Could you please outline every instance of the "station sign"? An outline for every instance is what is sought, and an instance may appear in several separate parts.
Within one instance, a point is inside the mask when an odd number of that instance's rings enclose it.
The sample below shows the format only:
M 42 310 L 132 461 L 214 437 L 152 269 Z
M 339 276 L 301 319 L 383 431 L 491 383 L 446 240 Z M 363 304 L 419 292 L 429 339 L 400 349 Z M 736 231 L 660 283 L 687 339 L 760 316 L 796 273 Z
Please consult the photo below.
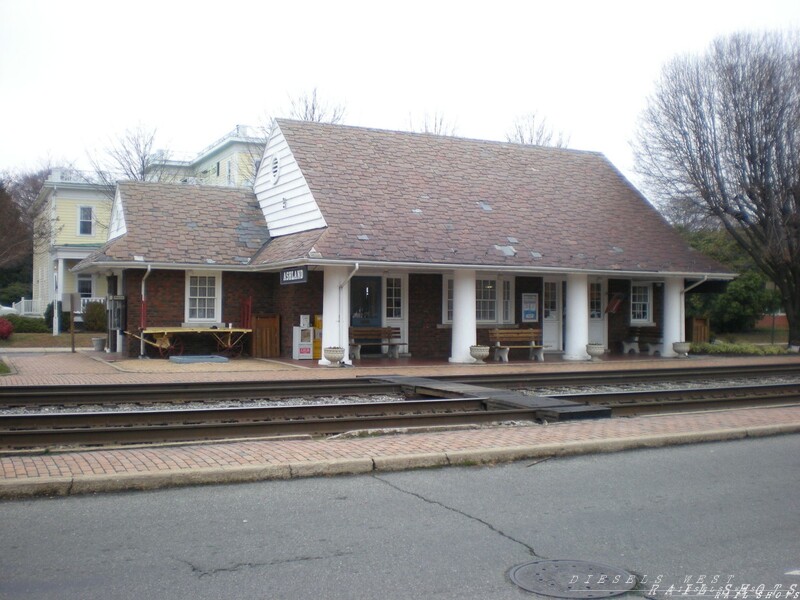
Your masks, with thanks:
M 308 267 L 306 266 L 299 267 L 281 270 L 280 283 L 282 285 L 287 285 L 305 283 L 308 281 Z

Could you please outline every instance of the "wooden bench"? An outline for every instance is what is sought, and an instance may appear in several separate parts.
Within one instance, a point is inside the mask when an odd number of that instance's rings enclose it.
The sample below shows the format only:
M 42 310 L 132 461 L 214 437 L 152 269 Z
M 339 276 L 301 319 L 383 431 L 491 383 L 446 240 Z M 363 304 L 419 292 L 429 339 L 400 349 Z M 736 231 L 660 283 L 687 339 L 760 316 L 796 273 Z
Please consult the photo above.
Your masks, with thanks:
M 640 348 L 644 348 L 650 356 L 657 354 L 663 357 L 664 348 L 662 332 L 658 328 L 652 327 L 630 327 L 628 337 L 622 341 L 624 354 L 634 353 L 639 354 Z
M 513 348 L 529 349 L 529 358 L 544 362 L 544 346 L 538 343 L 542 337 L 542 333 L 541 329 L 496 329 L 489 329 L 489 339 L 490 343 L 494 344 L 495 356 L 496 361 L 508 362 L 508 358 L 509 350 Z
M 408 343 L 400 341 L 401 335 L 400 327 L 355 327 L 351 326 L 349 329 L 349 356 L 354 359 L 361 359 L 361 346 L 387 346 L 389 358 L 399 358 L 399 347 Z

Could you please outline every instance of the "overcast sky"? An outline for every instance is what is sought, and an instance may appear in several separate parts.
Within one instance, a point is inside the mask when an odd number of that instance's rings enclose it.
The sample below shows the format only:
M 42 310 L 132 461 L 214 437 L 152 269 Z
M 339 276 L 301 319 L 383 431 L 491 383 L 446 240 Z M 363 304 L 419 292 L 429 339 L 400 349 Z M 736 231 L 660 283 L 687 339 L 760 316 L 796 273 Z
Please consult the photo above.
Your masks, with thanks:
M 404 130 L 438 111 L 464 137 L 503 140 L 516 117 L 533 110 L 570 136 L 570 147 L 602 152 L 632 179 L 633 161 L 629 146 L 640 113 L 664 62 L 679 54 L 703 52 L 715 37 L 740 30 L 800 30 L 799 0 L 540 1 L 336 1 L 311 2 L 167 0 L 0 0 L 0 170 L 37 167 L 43 160 L 74 161 L 85 167 L 87 153 L 107 147 L 109 139 L 139 124 L 158 130 L 159 147 L 194 154 L 239 124 L 264 125 L 268 115 L 285 116 L 290 98 L 316 86 L 322 99 L 346 106 L 345 124 Z

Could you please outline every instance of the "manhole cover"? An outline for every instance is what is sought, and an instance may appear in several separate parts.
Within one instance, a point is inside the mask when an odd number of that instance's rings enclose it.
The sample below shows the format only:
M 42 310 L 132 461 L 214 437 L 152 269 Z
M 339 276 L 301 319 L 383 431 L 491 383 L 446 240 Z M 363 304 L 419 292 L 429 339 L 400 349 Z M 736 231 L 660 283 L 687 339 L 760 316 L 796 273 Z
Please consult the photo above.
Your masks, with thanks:
M 598 563 L 569 560 L 542 560 L 516 566 L 510 569 L 509 576 L 514 583 L 525 590 L 539 594 L 553 597 L 574 599 L 606 598 L 626 593 L 635 587 L 637 582 L 634 575 L 621 569 Z

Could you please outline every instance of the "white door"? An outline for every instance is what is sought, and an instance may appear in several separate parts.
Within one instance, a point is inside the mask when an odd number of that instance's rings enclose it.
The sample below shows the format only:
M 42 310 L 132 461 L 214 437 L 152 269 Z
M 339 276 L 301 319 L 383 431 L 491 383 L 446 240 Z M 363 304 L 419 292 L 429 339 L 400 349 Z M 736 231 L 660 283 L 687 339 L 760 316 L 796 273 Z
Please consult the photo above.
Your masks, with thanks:
M 605 280 L 599 280 L 589 281 L 589 343 L 601 343 L 607 347 L 607 333 L 605 309 L 605 291 L 606 285 Z
M 561 280 L 551 279 L 545 279 L 543 283 L 544 288 L 543 293 L 543 344 L 545 347 L 545 351 L 562 351 L 562 309 L 561 294 L 562 284 Z
M 383 291 L 384 305 L 383 325 L 389 327 L 399 327 L 401 332 L 401 342 L 408 342 L 408 316 L 407 312 L 408 300 L 408 278 L 406 274 L 394 274 L 390 273 L 383 277 L 383 283 L 384 287 Z M 408 345 L 404 345 L 399 348 L 401 354 L 405 354 L 409 352 Z

